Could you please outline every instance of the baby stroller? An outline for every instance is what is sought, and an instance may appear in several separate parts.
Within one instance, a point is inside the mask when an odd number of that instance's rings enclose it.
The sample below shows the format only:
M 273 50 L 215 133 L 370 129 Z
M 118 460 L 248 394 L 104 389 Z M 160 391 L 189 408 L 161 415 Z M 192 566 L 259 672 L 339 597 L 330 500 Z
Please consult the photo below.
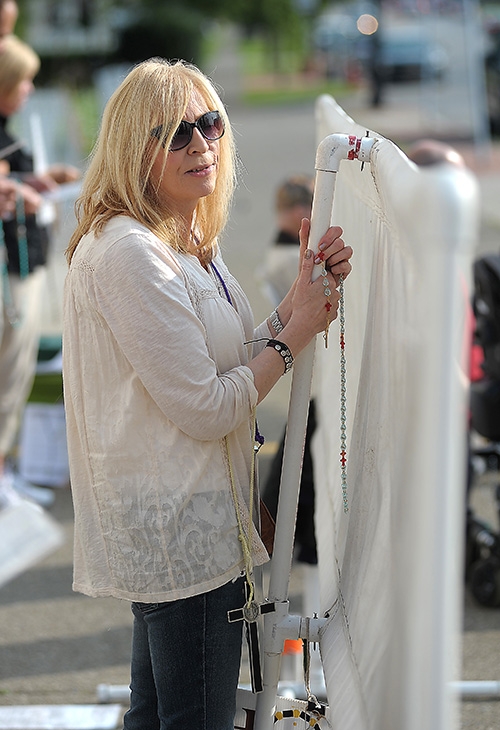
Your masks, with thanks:
M 498 472 L 498 482 L 494 487 L 495 504 L 500 518 L 500 255 L 491 254 L 476 260 L 474 264 L 474 287 L 473 308 L 476 321 L 475 340 L 483 350 L 482 377 L 471 382 L 470 405 L 470 428 L 488 441 L 483 445 L 470 449 L 470 464 L 482 464 L 482 471 Z M 468 505 L 466 531 L 466 580 L 473 596 L 480 604 L 491 607 L 500 607 L 500 534 L 484 521 L 478 518 Z M 468 487 L 468 496 L 473 480 L 474 468 L 472 466 Z

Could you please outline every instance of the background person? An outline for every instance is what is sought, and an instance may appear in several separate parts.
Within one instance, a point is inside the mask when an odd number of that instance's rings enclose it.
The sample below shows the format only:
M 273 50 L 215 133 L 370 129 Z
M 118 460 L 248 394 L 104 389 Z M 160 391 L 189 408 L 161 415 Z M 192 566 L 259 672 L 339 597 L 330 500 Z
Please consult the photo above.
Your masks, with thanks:
M 4 196 L 5 209 L 2 218 L 0 236 L 1 283 L 0 356 L 0 502 L 6 503 L 16 500 L 20 495 L 46 506 L 52 503 L 54 496 L 52 490 L 34 486 L 23 480 L 7 461 L 15 442 L 23 409 L 31 389 L 36 369 L 40 332 L 40 313 L 44 282 L 44 271 L 49 245 L 49 229 L 38 222 L 36 214 L 43 200 L 38 193 L 57 187 L 57 179 L 61 179 L 61 170 L 58 165 L 54 175 L 49 171 L 42 176 L 34 175 L 32 154 L 8 131 L 9 120 L 22 106 L 34 89 L 33 80 L 39 69 L 40 62 L 36 52 L 11 33 L 0 40 L 0 156 L 3 160 L 4 172 L 8 171 L 10 178 L 1 182 L 5 190 L 10 186 L 10 196 Z M 72 177 L 75 171 L 69 167 L 63 174 Z M 16 192 L 14 209 L 12 195 Z
M 351 248 L 343 245 L 340 227 L 331 227 L 320 240 L 321 254 L 314 258 L 307 250 L 308 222 L 301 226 L 301 271 L 271 320 L 255 328 L 248 300 L 222 259 L 218 239 L 227 218 L 235 182 L 235 148 L 231 127 L 222 103 L 211 82 L 192 65 L 153 59 L 135 66 L 109 100 L 78 205 L 78 225 L 68 248 L 69 271 L 65 283 L 63 345 L 64 396 L 75 520 L 74 589 L 92 596 L 112 596 L 131 601 L 134 620 L 131 668 L 131 704 L 123 722 L 126 730 L 167 730 L 184 726 L 205 730 L 233 730 L 243 622 L 228 623 L 227 611 L 244 605 L 242 570 L 250 578 L 253 565 L 263 564 L 268 557 L 251 518 L 256 407 L 289 368 L 293 359 L 328 322 L 323 280 L 310 281 L 314 262 L 324 258 L 331 287 L 332 319 L 338 308 L 337 279 L 350 271 Z
M 312 204 L 314 180 L 311 176 L 302 174 L 292 176 L 283 181 L 276 189 L 274 201 L 274 207 L 276 219 L 276 231 L 270 248 L 267 253 L 263 267 L 257 271 L 257 277 L 261 280 L 268 295 L 274 306 L 278 306 L 287 293 L 296 276 L 299 259 L 299 231 L 303 218 L 310 219 Z
M 414 142 L 407 148 L 406 153 L 407 157 L 420 167 L 432 166 L 437 164 L 448 163 L 461 168 L 465 167 L 465 162 L 461 154 L 452 146 L 444 142 L 429 138 L 424 138 Z

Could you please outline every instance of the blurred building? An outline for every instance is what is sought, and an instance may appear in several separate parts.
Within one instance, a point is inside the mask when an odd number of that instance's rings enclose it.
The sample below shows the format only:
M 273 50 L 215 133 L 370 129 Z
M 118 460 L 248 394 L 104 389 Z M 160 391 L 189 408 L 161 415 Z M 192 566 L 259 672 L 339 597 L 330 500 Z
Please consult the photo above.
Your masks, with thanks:
M 113 51 L 116 43 L 115 38 L 116 32 L 111 24 L 115 17 L 110 11 L 111 3 L 107 0 L 51 0 L 31 0 L 27 17 L 27 40 L 42 57 L 55 55 L 64 56 L 78 55 L 82 53 L 101 55 L 106 55 Z

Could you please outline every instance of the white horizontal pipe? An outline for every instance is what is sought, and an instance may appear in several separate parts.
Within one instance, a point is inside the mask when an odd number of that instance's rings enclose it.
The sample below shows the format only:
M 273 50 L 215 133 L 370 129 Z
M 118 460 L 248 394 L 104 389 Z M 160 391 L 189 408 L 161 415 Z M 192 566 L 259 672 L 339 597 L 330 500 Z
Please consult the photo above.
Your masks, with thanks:
M 130 699 L 130 689 L 128 685 L 121 685 L 99 684 L 96 691 L 97 701 L 102 704 L 120 702 L 128 703 Z
M 451 683 L 451 689 L 461 696 L 462 700 L 469 698 L 487 697 L 500 698 L 500 681 L 459 681 Z M 130 698 L 130 688 L 126 685 L 116 685 L 100 684 L 97 688 L 97 700 L 101 703 L 112 703 L 119 702 L 128 703 Z
M 496 697 L 500 698 L 500 681 L 458 681 L 451 684 L 452 689 L 464 699 L 468 698 L 487 697 Z

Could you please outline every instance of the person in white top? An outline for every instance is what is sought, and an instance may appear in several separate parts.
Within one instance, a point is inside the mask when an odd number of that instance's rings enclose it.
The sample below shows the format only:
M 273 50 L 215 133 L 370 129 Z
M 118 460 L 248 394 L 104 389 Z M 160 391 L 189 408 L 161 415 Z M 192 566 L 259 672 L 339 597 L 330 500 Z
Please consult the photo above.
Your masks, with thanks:
M 256 406 L 291 366 L 294 358 L 336 315 L 339 297 L 336 288 L 340 274 L 349 274 L 352 249 L 344 244 L 340 227 L 331 227 L 322 238 L 319 257 L 306 249 L 310 222 L 302 221 L 300 271 L 291 289 L 270 318 L 255 328 L 246 296 L 225 265 L 216 241 L 226 222 L 235 182 L 235 145 L 227 113 L 211 81 L 191 64 L 155 58 L 136 65 L 109 99 L 76 210 L 78 223 L 67 250 L 69 269 L 65 284 L 63 315 L 63 372 L 71 482 L 75 515 L 74 589 L 91 596 L 112 596 L 130 601 L 134 615 L 130 707 L 124 718 L 125 730 L 168 730 L 185 726 L 205 730 L 233 730 L 241 647 L 241 621 L 229 623 L 226 611 L 244 606 L 244 581 L 252 591 L 252 568 L 269 558 L 252 518 L 254 505 L 253 463 Z M 326 307 L 323 280 L 311 281 L 313 267 L 321 258 L 328 269 L 331 307 Z
M 266 253 L 263 265 L 257 272 L 257 279 L 261 281 L 264 290 L 274 306 L 278 306 L 289 290 L 290 283 L 294 281 L 297 273 L 299 257 L 299 231 L 302 218 L 310 218 L 313 198 L 314 180 L 312 176 L 302 174 L 288 177 L 276 188 L 275 197 L 276 232 L 272 244 Z

